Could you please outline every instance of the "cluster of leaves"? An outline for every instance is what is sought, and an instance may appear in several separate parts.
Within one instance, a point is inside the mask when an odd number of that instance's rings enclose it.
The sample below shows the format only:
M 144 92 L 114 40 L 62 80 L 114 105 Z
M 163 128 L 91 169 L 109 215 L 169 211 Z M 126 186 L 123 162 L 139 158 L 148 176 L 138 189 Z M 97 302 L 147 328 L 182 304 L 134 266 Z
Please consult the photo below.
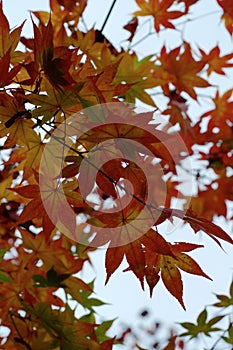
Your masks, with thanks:
M 202 348 L 201 336 L 207 339 L 208 349 L 216 350 L 219 349 L 228 349 L 228 344 L 232 349 L 233 341 L 233 326 L 232 313 L 228 311 L 233 305 L 233 281 L 230 286 L 229 295 L 220 295 L 216 294 L 218 301 L 207 307 L 209 308 L 217 308 L 217 312 L 213 313 L 216 315 L 209 319 L 207 309 L 206 307 L 198 316 L 195 323 L 187 322 L 180 323 L 180 326 L 185 329 L 185 332 L 179 334 L 178 329 L 168 329 L 167 325 L 162 324 L 158 319 L 154 319 L 153 310 L 146 309 L 140 312 L 137 326 L 133 324 L 127 325 L 122 325 L 122 332 L 119 339 L 124 341 L 130 349 L 144 349 L 146 345 L 150 349 L 183 350 L 189 349 Z M 164 330 L 166 330 L 168 334 L 164 337 Z M 189 341 L 187 345 L 187 337 L 189 337 Z M 167 342 L 166 348 L 164 347 Z
M 53 132 L 71 116 L 87 107 L 101 105 L 114 102 L 120 109 L 139 100 L 157 110 L 157 102 L 150 93 L 150 89 L 159 89 L 168 100 L 167 108 L 161 112 L 168 117 L 170 124 L 178 126 L 187 149 L 186 154 L 180 154 L 180 148 L 176 148 L 172 132 L 169 141 L 174 143 L 172 156 L 166 149 L 163 143 L 156 138 L 156 132 L 162 133 L 163 139 L 167 139 L 166 126 L 163 131 L 157 131 L 155 125 L 149 123 L 153 117 L 153 113 L 140 113 L 135 116 L 138 127 L 126 127 L 123 123 L 102 125 L 82 135 L 69 151 L 61 170 L 62 179 L 47 195 L 51 204 L 58 200 L 61 192 L 65 193 L 70 208 L 77 217 L 81 214 L 87 219 L 77 230 L 84 232 L 91 224 L 103 228 L 113 225 L 124 227 L 125 222 L 132 223 L 129 235 L 135 235 L 133 223 L 142 209 L 147 208 L 142 227 L 154 210 L 157 214 L 148 231 L 130 243 L 117 246 L 110 237 L 93 232 L 95 245 L 109 244 L 106 255 L 107 282 L 125 257 L 129 265 L 128 269 L 134 273 L 143 287 L 146 281 L 151 294 L 160 277 L 168 291 L 185 307 L 183 300 L 183 286 L 180 270 L 209 278 L 187 253 L 202 246 L 197 244 L 184 242 L 176 243 L 168 242 L 160 232 L 160 225 L 166 221 L 178 217 L 188 224 L 195 233 L 201 230 L 212 238 L 221 246 L 219 239 L 232 243 L 231 237 L 212 222 L 214 215 L 228 215 L 226 201 L 232 201 L 232 178 L 229 171 L 232 167 L 232 89 L 221 95 L 217 89 L 213 109 L 204 113 L 194 125 L 189 114 L 183 92 L 191 99 L 198 101 L 197 88 L 208 88 L 210 84 L 203 74 L 224 74 L 223 68 L 232 68 L 232 54 L 221 56 L 218 45 L 208 53 L 200 49 L 198 58 L 187 41 L 171 51 L 165 45 L 158 55 L 139 59 L 137 53 L 130 48 L 118 50 L 106 39 L 102 32 L 94 29 L 82 30 L 82 17 L 87 5 L 87 0 L 50 0 L 50 13 L 42 11 L 32 13 L 33 39 L 21 36 L 22 25 L 12 31 L 0 5 L 0 136 L 2 140 L 0 226 L 1 271 L 0 316 L 2 324 L 8 328 L 10 334 L 2 340 L 1 349 L 102 349 L 111 350 L 116 340 L 105 335 L 112 322 L 98 324 L 95 318 L 95 306 L 101 305 L 101 301 L 91 297 L 94 284 L 85 282 L 76 275 L 90 259 L 89 255 L 95 248 L 87 243 L 86 247 L 65 235 L 55 227 L 59 221 L 66 227 L 62 203 L 56 215 L 56 223 L 52 222 L 45 209 L 41 198 L 39 182 L 41 157 L 46 146 L 53 138 Z M 127 152 L 117 144 L 121 160 L 105 163 L 98 174 L 94 191 L 86 180 L 86 191 L 99 197 L 100 208 L 108 198 L 115 202 L 119 211 L 111 215 L 90 207 L 82 197 L 79 187 L 80 178 L 86 177 L 80 173 L 81 161 L 88 162 L 99 149 L 99 143 L 119 137 L 139 142 L 150 152 L 142 157 L 141 147 L 131 151 L 136 162 L 127 160 Z M 141 16 L 153 16 L 155 33 L 164 28 L 174 29 L 173 20 L 187 16 L 191 7 L 199 1 L 136 0 L 139 9 L 125 27 L 130 33 L 129 44 L 134 42 Z M 183 165 L 182 161 L 191 156 L 198 156 L 202 163 L 203 170 L 212 169 L 216 176 L 203 190 L 200 171 L 196 175 L 199 186 L 197 195 L 191 198 L 191 208 L 180 210 L 171 208 L 172 199 L 179 192 L 174 177 L 177 167 Z M 159 187 L 162 181 L 166 187 L 166 207 L 158 206 L 160 194 L 148 194 L 142 171 L 136 164 L 140 161 Z M 128 205 L 122 208 L 122 200 L 117 201 L 119 184 L 126 189 L 128 180 L 133 184 L 134 192 Z M 227 30 L 232 34 L 232 7 L 229 1 L 219 1 Z M 69 300 L 74 300 L 88 310 L 88 314 L 79 318 L 69 305 Z M 159 174 L 150 156 L 151 151 L 165 173 L 165 179 Z M 198 146 L 211 146 L 206 154 Z M 203 119 L 207 124 L 207 129 L 203 133 L 202 126 Z M 57 290 L 63 290 L 65 297 L 61 297 Z M 178 10 L 169 10 L 174 4 Z M 134 116 L 134 109 L 127 122 Z M 97 120 L 91 120 L 94 127 Z M 102 164 L 105 158 L 103 151 Z M 23 44 L 25 49 L 20 51 Z

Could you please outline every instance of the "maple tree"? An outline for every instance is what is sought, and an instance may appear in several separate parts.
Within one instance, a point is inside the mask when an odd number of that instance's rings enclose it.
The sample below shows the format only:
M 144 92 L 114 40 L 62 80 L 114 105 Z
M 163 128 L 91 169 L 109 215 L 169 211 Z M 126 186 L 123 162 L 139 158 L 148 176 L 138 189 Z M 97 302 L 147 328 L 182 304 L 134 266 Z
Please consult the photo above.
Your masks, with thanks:
M 174 224 L 179 219 L 195 233 L 204 232 L 222 248 L 222 241 L 233 244 L 231 236 L 214 223 L 215 216 L 222 216 L 231 220 L 229 203 L 233 200 L 232 155 L 233 123 L 232 104 L 233 89 L 222 92 L 216 87 L 215 96 L 211 98 L 213 108 L 208 109 L 195 120 L 189 114 L 187 101 L 199 101 L 199 89 L 208 89 L 212 84 L 210 78 L 213 73 L 224 77 L 225 70 L 233 67 L 233 54 L 222 55 L 218 44 L 208 52 L 200 48 L 196 51 L 191 44 L 183 40 L 179 46 L 170 49 L 164 44 L 158 53 L 141 58 L 134 47 L 142 16 L 152 20 L 154 34 L 176 29 L 176 19 L 186 19 L 192 8 L 198 1 L 136 0 L 137 10 L 124 28 L 129 32 L 128 47 L 118 49 L 104 36 L 104 24 L 101 30 L 82 28 L 88 0 L 50 0 L 50 12 L 34 11 L 31 18 L 33 31 L 33 38 L 26 38 L 21 34 L 24 22 L 12 31 L 0 1 L 0 120 L 1 153 L 0 256 L 0 316 L 2 325 L 8 329 L 9 335 L 2 338 L 1 349 L 112 349 L 120 340 L 106 335 L 113 321 L 97 323 L 95 308 L 103 303 L 93 296 L 94 284 L 85 282 L 79 275 L 84 265 L 91 262 L 91 252 L 107 244 L 105 260 L 106 283 L 119 267 L 125 257 L 128 266 L 125 271 L 130 271 L 138 278 L 143 289 L 147 284 L 151 297 L 159 279 L 185 310 L 181 271 L 211 279 L 188 253 L 204 245 L 184 241 L 178 242 L 168 241 L 162 225 L 168 222 Z M 197 158 L 201 165 L 197 172 L 189 171 L 197 186 L 196 194 L 183 194 L 178 168 L 184 168 L 184 161 Z M 231 1 L 217 1 L 228 34 L 232 35 L 233 14 Z M 79 317 L 70 305 L 71 299 L 88 311 L 84 316 Z M 208 322 L 205 311 L 196 322 L 212 327 L 217 319 Z M 195 336 L 200 329 L 183 323 L 190 337 Z M 163 95 L 167 102 L 166 108 L 160 108 L 156 93 Z M 173 336 L 164 350 L 175 349 L 176 340 Z M 174 198 L 179 200 L 181 206 L 173 207 Z M 210 174 L 207 183 L 203 182 L 203 174 Z M 164 115 L 163 124 L 157 114 Z M 139 107 L 142 103 L 147 106 L 146 110 Z

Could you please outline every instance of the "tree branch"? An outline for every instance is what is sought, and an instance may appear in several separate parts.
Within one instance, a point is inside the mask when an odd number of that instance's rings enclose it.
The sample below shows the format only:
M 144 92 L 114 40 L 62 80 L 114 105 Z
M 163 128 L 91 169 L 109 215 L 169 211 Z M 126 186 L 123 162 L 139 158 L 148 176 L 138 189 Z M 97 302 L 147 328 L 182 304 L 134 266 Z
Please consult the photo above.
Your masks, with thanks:
M 106 17 L 102 26 L 100 30 L 100 32 L 103 32 L 104 29 L 108 20 L 115 5 L 117 0 L 113 0 L 113 2 Z

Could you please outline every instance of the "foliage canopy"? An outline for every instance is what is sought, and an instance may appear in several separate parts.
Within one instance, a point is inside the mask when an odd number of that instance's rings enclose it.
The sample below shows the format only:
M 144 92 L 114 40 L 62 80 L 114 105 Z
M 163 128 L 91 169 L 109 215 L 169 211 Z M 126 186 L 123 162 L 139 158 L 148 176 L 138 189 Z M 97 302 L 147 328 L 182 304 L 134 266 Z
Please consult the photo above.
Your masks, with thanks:
M 207 52 L 183 40 L 180 46 L 170 49 L 165 44 L 158 53 L 141 58 L 134 47 L 143 22 L 141 17 L 148 17 L 153 25 L 152 35 L 157 35 L 163 30 L 177 30 L 177 20 L 187 21 L 193 6 L 197 6 L 200 0 L 136 0 L 137 9 L 124 28 L 130 33 L 125 46 L 117 49 L 104 35 L 104 29 L 87 28 L 84 22 L 87 0 L 50 0 L 50 12 L 34 11 L 32 15 L 33 38 L 27 38 L 21 35 L 24 23 L 12 30 L 0 4 L 0 136 L 2 140 L 1 152 L 0 257 L 0 316 L 2 325 L 9 329 L 9 335 L 2 340 L 1 349 L 65 349 L 77 350 L 96 349 L 110 350 L 119 341 L 106 335 L 113 321 L 108 321 L 98 324 L 95 317 L 95 308 L 103 303 L 92 296 L 94 282 L 86 283 L 77 275 L 90 260 L 91 252 L 106 244 L 106 283 L 125 258 L 128 264 L 126 271 L 131 271 L 139 280 L 142 287 L 148 285 L 151 297 L 159 279 L 185 310 L 181 271 L 211 279 L 189 253 L 204 246 L 190 242 L 168 242 L 163 226 L 169 221 L 176 226 L 176 220 L 182 220 L 195 233 L 204 232 L 221 247 L 222 241 L 233 243 L 231 236 L 213 222 L 216 215 L 230 219 L 230 203 L 233 199 L 232 156 L 233 134 L 232 89 L 222 92 L 211 81 L 213 75 L 225 76 L 226 69 L 232 69 L 233 53 L 222 54 L 218 44 Z M 191 339 L 203 331 L 208 336 L 222 316 L 207 321 L 207 314 L 205 309 L 197 319 L 197 324 L 182 323 Z M 212 106 L 196 119 L 189 115 L 188 103 L 199 103 L 200 91 L 211 88 L 214 93 L 210 98 Z M 233 9 L 231 0 L 217 0 L 228 35 L 233 35 Z M 187 196 L 182 189 L 182 181 L 178 176 L 178 169 L 183 169 L 196 181 L 197 191 Z M 70 306 L 70 299 L 81 305 L 89 312 L 80 318 Z M 184 167 L 188 159 L 197 159 L 201 167 L 196 171 Z M 218 296 L 219 302 L 215 306 L 225 307 L 232 303 L 229 298 Z M 164 96 L 167 108 L 161 108 L 157 99 L 158 94 Z M 175 349 L 175 337 L 172 337 L 166 350 Z M 230 344 L 232 340 L 232 328 L 224 339 Z M 136 109 L 140 104 L 146 105 L 148 110 Z M 173 207 L 174 199 L 178 199 L 179 207 Z M 161 125 L 159 114 L 165 116 Z

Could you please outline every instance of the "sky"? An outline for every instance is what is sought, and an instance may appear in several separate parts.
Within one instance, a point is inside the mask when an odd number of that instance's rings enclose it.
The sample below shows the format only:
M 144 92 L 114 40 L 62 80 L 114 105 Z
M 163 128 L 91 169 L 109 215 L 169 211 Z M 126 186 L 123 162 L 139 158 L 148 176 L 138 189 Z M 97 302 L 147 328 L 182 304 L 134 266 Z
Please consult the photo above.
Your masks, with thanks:
M 128 265 L 124 263 L 111 278 L 107 286 L 104 285 L 105 278 L 104 263 L 104 249 L 100 250 L 93 255 L 94 268 L 87 267 L 83 274 L 84 278 L 90 280 L 96 276 L 95 288 L 96 296 L 110 304 L 96 310 L 106 318 L 112 319 L 116 317 L 130 324 L 135 318 L 138 312 L 146 306 L 152 310 L 154 317 L 171 324 L 175 322 L 192 321 L 205 306 L 215 301 L 214 293 L 223 294 L 228 292 L 233 272 L 232 259 L 233 248 L 228 244 L 223 244 L 225 251 L 221 250 L 214 242 L 202 234 L 194 235 L 191 230 L 180 225 L 172 234 L 172 240 L 185 241 L 191 241 L 201 244 L 206 244 L 206 248 L 196 250 L 191 256 L 196 259 L 204 271 L 213 278 L 213 282 L 203 278 L 182 273 L 184 285 L 184 301 L 187 308 L 186 313 L 174 298 L 166 291 L 161 282 L 155 288 L 152 299 L 149 298 L 149 291 L 142 292 L 139 282 L 130 272 L 125 273 L 121 271 Z M 221 11 L 214 0 L 203 0 L 197 5 L 193 5 L 191 17 L 195 19 L 179 26 L 184 39 L 207 51 L 219 44 L 223 54 L 232 52 L 232 43 L 230 36 L 226 34 L 225 29 L 220 22 L 220 15 Z M 137 8 L 133 0 L 118 0 L 104 31 L 108 39 L 116 46 L 123 45 L 128 33 L 121 28 L 130 20 L 130 14 Z M 27 18 L 23 32 L 25 36 L 30 36 L 31 30 L 30 15 L 28 10 L 48 10 L 48 0 L 21 0 L 19 5 L 19 0 L 3 0 L 3 8 L 10 21 L 11 27 L 18 26 Z M 134 47 L 141 57 L 158 52 L 164 43 L 171 49 L 180 44 L 180 31 L 165 30 L 158 35 L 153 35 Z M 111 4 L 110 0 L 90 0 L 84 18 L 89 29 L 95 24 L 95 28 L 100 29 Z M 202 98 L 200 104 L 190 103 L 189 109 L 190 115 L 199 116 L 205 110 L 210 109 L 211 106 L 207 98 Z M 233 75 L 228 80 L 214 75 L 213 80 L 223 91 L 232 87 Z M 222 218 L 215 222 L 222 226 L 230 234 L 233 230 L 232 223 L 227 223 Z M 143 37 L 149 29 L 145 23 L 138 37 Z M 164 102 L 160 96 L 157 101 L 162 105 Z M 214 89 L 210 87 L 209 94 L 214 95 Z M 198 14 L 206 14 L 202 17 Z

